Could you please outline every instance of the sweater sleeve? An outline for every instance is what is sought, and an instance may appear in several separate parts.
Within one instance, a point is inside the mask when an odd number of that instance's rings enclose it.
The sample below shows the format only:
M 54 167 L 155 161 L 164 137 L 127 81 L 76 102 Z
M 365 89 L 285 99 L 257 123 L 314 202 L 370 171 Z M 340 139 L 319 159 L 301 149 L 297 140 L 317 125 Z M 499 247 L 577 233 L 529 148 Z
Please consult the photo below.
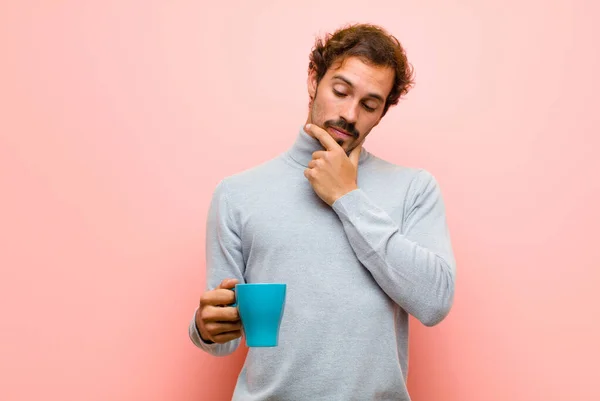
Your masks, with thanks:
M 217 186 L 213 194 L 207 218 L 206 231 L 206 291 L 214 289 L 225 279 L 237 279 L 239 283 L 243 283 L 245 267 L 239 226 L 235 218 L 235 212 L 227 196 L 225 181 L 221 181 Z M 190 338 L 194 345 L 214 356 L 225 356 L 234 352 L 240 344 L 240 338 L 222 344 L 214 343 L 206 343 L 201 337 L 195 322 L 195 311 L 188 329 Z
M 378 284 L 392 300 L 426 326 L 433 326 L 442 321 L 450 311 L 454 299 L 455 262 L 446 220 L 445 209 L 439 186 L 433 176 L 424 170 L 419 170 L 409 188 L 403 214 L 404 218 L 401 225 L 395 221 L 383 210 L 371 201 L 363 190 L 357 188 L 339 199 L 331 206 L 340 218 L 349 241 L 361 263 L 368 269 Z

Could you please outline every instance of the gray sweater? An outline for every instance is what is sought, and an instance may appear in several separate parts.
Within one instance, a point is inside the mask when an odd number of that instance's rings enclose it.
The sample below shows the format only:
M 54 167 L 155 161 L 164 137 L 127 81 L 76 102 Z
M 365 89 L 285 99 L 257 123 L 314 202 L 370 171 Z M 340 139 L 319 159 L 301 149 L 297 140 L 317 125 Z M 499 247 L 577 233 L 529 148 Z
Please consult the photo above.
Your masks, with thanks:
M 343 196 L 330 207 L 317 196 L 303 173 L 315 150 L 322 150 L 320 143 L 301 129 L 293 145 L 287 152 L 258 166 L 225 178 L 216 187 L 209 210 L 207 225 L 207 289 L 215 289 L 224 278 L 234 278 L 247 283 L 278 282 L 287 283 L 287 301 L 282 322 L 278 348 L 250 348 L 236 384 L 233 400 L 339 401 L 410 400 L 406 385 L 408 352 L 409 313 L 425 325 L 432 326 L 443 320 L 450 311 L 454 299 L 455 264 L 440 188 L 431 174 L 424 170 L 398 166 L 380 159 L 363 148 L 358 167 L 358 189 Z M 226 356 L 240 345 L 240 338 L 225 344 L 207 344 L 203 342 L 192 319 L 189 326 L 189 336 L 196 346 L 215 356 Z

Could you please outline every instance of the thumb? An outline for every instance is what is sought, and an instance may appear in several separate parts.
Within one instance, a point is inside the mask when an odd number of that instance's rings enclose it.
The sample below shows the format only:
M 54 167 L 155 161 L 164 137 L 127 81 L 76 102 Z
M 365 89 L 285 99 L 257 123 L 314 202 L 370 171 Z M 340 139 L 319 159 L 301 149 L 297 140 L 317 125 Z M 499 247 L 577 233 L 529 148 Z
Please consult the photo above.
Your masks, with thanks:
M 349 157 L 350 160 L 355 167 L 358 167 L 358 164 L 360 156 L 362 149 L 362 141 L 357 147 L 350 152 Z
M 229 289 L 234 288 L 238 281 L 237 279 L 224 279 L 220 284 L 218 288 L 221 289 Z

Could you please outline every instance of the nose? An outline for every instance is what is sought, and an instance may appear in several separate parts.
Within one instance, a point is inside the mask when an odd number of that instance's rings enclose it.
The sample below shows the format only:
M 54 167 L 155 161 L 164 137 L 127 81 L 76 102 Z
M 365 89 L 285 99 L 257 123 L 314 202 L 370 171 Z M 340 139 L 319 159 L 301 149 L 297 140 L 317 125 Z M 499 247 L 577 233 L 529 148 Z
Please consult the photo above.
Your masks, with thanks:
M 344 119 L 349 123 L 356 123 L 359 111 L 359 105 L 354 103 L 355 102 L 348 102 L 341 111 L 340 116 Z

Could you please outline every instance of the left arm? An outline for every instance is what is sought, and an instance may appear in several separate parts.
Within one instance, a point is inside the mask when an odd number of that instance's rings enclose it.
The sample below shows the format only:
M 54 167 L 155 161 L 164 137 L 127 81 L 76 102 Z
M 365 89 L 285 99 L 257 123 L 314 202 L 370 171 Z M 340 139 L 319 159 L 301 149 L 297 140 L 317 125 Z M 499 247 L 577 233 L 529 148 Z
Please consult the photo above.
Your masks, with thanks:
M 428 172 L 421 170 L 413 180 L 410 186 L 404 212 L 404 220 L 401 226 L 379 207 L 360 189 L 352 190 L 336 200 L 331 206 L 341 220 L 348 238 L 359 260 L 371 273 L 378 284 L 388 295 L 395 302 L 425 325 L 432 326 L 442 321 L 448 314 L 453 303 L 455 279 L 455 262 L 445 215 L 445 208 L 439 186 L 435 180 Z
M 323 129 L 309 123 L 305 129 L 321 142 L 325 150 L 315 152 L 304 173 L 317 195 L 335 211 L 341 220 L 347 237 L 359 260 L 370 272 L 378 284 L 394 302 L 425 325 L 432 326 L 442 321 L 450 311 L 454 298 L 455 262 L 446 221 L 445 208 L 439 186 L 431 174 L 422 170 L 414 177 L 408 190 L 404 205 L 403 221 L 400 225 L 370 199 L 357 185 L 357 174 L 362 142 L 347 155 L 340 145 Z

